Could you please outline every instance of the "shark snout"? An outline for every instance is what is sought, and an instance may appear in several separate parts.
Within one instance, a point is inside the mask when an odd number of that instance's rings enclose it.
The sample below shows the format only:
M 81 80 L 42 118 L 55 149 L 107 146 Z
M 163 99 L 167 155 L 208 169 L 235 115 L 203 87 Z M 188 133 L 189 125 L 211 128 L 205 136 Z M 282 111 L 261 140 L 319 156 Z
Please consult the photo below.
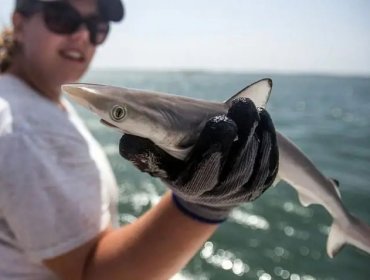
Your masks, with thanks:
M 79 96 L 81 93 L 81 87 L 77 86 L 74 84 L 65 84 L 61 86 L 62 91 L 70 96 Z
M 91 110 L 93 106 L 95 100 L 101 93 L 98 87 L 98 86 L 91 85 L 87 84 L 80 84 L 76 83 L 74 84 L 65 84 L 61 86 L 62 92 L 66 93 L 71 99 L 80 105 L 81 105 Z
M 66 85 L 62 85 L 61 90 L 62 88 L 62 92 L 66 93 L 71 99 L 81 105 L 85 106 L 87 105 L 86 96 L 86 90 L 82 87 L 78 85 L 74 84 L 64 84 Z

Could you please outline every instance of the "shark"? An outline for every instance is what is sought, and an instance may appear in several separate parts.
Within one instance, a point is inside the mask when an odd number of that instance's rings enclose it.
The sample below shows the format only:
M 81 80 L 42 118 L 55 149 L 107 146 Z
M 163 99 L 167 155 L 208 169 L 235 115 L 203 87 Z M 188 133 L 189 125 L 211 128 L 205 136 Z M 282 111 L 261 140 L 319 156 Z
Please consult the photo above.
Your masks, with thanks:
M 250 84 L 223 102 L 210 101 L 160 92 L 95 84 L 77 83 L 62 85 L 62 92 L 66 93 L 73 101 L 93 112 L 99 117 L 102 123 L 123 133 L 135 135 L 149 139 L 168 153 L 179 159 L 184 160 L 190 152 L 205 124 L 211 117 L 226 113 L 230 107 L 234 99 L 243 97 L 251 99 L 257 108 L 265 108 L 271 95 L 272 87 L 272 79 L 266 78 Z M 300 203 L 306 207 L 312 204 L 318 204 L 324 207 L 333 219 L 329 232 L 326 247 L 327 255 L 332 258 L 342 249 L 345 244 L 349 244 L 370 254 L 370 226 L 351 214 L 342 203 L 337 181 L 325 176 L 299 147 L 277 130 L 276 133 L 279 152 L 279 169 L 275 185 L 282 180 L 292 186 L 297 192 Z

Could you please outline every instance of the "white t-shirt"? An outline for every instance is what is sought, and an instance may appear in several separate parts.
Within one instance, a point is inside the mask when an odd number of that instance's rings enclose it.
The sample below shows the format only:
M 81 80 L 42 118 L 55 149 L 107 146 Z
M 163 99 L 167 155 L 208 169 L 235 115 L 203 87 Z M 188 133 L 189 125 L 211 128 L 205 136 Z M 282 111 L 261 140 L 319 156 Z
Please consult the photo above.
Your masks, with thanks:
M 41 264 L 42 260 L 53 258 L 69 251 L 85 243 L 96 236 L 110 224 L 117 225 L 117 185 L 112 170 L 102 149 L 90 134 L 69 103 L 64 99 L 66 112 L 47 99 L 38 94 L 19 79 L 11 75 L 0 75 L 0 279 L 32 279 L 38 280 L 55 279 L 54 275 Z

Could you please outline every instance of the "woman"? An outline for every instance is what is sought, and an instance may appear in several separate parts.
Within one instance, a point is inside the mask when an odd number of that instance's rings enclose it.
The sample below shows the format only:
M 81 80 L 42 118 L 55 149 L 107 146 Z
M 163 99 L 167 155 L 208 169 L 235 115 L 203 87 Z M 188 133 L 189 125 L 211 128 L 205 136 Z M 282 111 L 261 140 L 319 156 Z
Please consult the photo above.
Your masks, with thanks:
M 276 174 L 278 158 L 274 128 L 267 113 L 256 109 L 248 99 L 235 102 L 228 114 L 208 121 L 189 159 L 183 162 L 170 157 L 148 140 L 128 135 L 123 136 L 120 143 L 121 155 L 135 164 L 139 169 L 162 179 L 173 191 L 165 194 L 160 202 L 132 224 L 118 228 L 116 220 L 116 183 L 106 158 L 101 149 L 68 103 L 60 97 L 61 84 L 78 80 L 88 67 L 97 47 L 105 40 L 109 29 L 109 21 L 120 21 L 123 16 L 123 6 L 119 0 L 17 0 L 12 20 L 13 32 L 4 33 L 2 44 L 0 90 L 0 279 L 167 279 L 181 269 L 226 218 L 231 209 L 243 202 L 255 199 L 270 186 Z

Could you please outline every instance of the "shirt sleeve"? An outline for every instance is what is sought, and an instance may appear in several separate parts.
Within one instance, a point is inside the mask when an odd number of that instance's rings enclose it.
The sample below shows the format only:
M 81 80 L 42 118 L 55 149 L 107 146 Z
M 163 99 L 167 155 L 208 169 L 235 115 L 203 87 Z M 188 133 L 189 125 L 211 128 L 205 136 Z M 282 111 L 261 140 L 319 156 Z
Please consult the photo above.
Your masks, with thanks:
M 109 204 L 106 194 L 102 188 L 99 170 L 90 155 L 88 147 L 82 138 L 68 139 L 57 136 L 38 137 L 31 134 L 13 134 L 0 137 L 0 209 L 15 236 L 16 242 L 29 258 L 37 262 L 55 257 L 65 253 L 85 243 L 95 237 L 110 224 Z

